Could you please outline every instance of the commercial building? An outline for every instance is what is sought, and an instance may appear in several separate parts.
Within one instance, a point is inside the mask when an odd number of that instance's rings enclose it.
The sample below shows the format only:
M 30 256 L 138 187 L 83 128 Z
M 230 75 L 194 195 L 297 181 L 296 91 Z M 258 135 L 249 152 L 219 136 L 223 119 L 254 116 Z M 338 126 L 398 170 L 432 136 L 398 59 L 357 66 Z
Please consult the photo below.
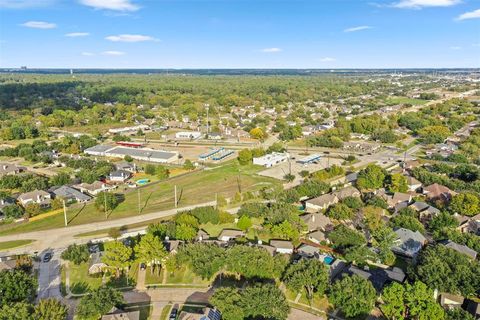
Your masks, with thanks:
M 178 139 L 192 139 L 190 140 L 199 139 L 202 135 L 202 133 L 198 131 L 189 131 L 187 132 L 177 132 L 175 133 L 175 137 Z
M 93 147 L 92 147 L 85 150 L 84 153 L 95 156 L 101 156 L 110 157 L 123 158 L 128 155 L 134 159 L 144 161 L 154 162 L 159 163 L 170 163 L 174 162 L 178 160 L 179 156 L 178 152 L 170 151 L 156 150 L 148 148 L 134 148 L 118 146 L 98 145 Z
M 132 127 L 115 128 L 109 129 L 109 133 L 114 134 L 133 133 L 137 132 L 139 130 L 146 131 L 150 130 L 150 126 L 146 125 L 141 124 L 143 125 L 131 126 Z
M 289 159 L 290 155 L 287 153 L 281 153 L 273 152 L 273 153 L 265 155 L 261 157 L 255 158 L 253 158 L 253 164 L 258 165 L 260 165 L 268 168 L 283 162 L 285 162 Z
M 306 165 L 317 161 L 321 159 L 321 155 L 317 154 L 313 154 L 306 157 L 299 159 L 297 162 L 301 164 Z

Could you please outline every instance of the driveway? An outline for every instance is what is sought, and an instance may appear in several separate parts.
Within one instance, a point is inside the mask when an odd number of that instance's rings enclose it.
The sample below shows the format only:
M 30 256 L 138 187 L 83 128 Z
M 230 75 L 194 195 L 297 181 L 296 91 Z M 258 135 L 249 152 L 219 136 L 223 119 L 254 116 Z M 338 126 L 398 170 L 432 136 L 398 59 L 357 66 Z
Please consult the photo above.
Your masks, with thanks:
M 48 262 L 40 262 L 39 265 L 38 282 L 39 286 L 37 299 L 56 298 L 60 299 L 62 298 L 60 290 L 61 277 L 60 270 L 60 257 L 61 251 L 61 249 L 53 250 L 53 255 L 52 259 Z M 44 254 L 51 250 L 45 250 L 40 255 L 41 260 Z

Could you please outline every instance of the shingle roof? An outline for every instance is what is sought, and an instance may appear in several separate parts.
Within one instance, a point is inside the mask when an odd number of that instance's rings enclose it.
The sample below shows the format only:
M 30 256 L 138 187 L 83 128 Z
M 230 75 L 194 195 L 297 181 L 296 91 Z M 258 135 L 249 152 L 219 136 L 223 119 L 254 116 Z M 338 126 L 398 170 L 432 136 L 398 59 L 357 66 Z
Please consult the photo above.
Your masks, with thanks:
M 444 246 L 452 249 L 458 252 L 466 255 L 475 260 L 477 255 L 477 252 L 474 250 L 464 245 L 459 244 L 450 240 L 449 240 L 441 244 L 445 245 Z

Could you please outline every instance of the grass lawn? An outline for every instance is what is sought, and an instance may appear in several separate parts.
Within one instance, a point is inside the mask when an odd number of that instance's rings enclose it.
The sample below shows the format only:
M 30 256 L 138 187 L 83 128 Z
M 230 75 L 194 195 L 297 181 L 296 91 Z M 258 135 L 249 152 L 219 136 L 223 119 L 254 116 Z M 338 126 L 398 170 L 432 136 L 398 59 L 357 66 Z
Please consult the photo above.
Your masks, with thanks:
M 187 266 L 182 266 L 173 273 L 168 271 L 165 285 L 178 285 L 187 284 L 193 287 L 200 286 L 208 286 L 211 282 L 208 280 L 204 280 L 200 277 L 194 274 Z M 161 285 L 163 278 L 164 270 L 163 268 L 158 276 L 155 272 L 152 276 L 149 270 L 147 270 L 145 282 L 148 285 Z
M 331 308 L 331 306 L 328 301 L 327 297 L 324 295 L 314 294 L 312 299 L 310 302 L 307 298 L 306 293 L 303 289 L 301 295 L 301 296 L 297 303 L 307 305 L 325 312 L 329 311 Z M 287 299 L 291 301 L 295 301 L 297 296 L 298 292 L 292 291 L 294 290 L 287 289 L 285 293 Z
M 168 320 L 168 317 L 170 313 L 170 311 L 172 307 L 172 305 L 171 304 L 167 304 L 162 310 L 160 317 L 160 319 L 158 320 Z
M 220 166 L 167 180 L 159 184 L 148 185 L 140 189 L 142 214 L 174 208 L 174 186 L 177 186 L 180 207 L 211 201 L 214 201 L 216 194 L 226 197 L 233 197 L 240 187 L 242 192 L 258 190 L 269 186 L 277 188 L 281 187 L 281 182 L 272 178 L 263 177 L 256 174 L 260 168 L 256 166 L 239 166 L 234 160 Z M 32 231 L 44 230 L 63 227 L 64 223 L 63 215 L 56 215 L 38 221 L 0 227 L 0 235 L 4 235 Z M 77 225 L 105 221 L 105 215 L 97 210 L 92 202 L 83 206 L 69 208 L 66 214 L 70 225 Z M 127 217 L 138 214 L 138 202 L 137 191 L 125 193 L 125 200 L 109 213 L 108 220 Z
M 0 250 L 6 250 L 18 247 L 27 245 L 35 241 L 33 240 L 14 240 L 12 241 L 0 242 Z
M 427 100 L 417 99 L 405 97 L 388 97 L 385 101 L 386 104 L 389 105 L 403 104 L 420 105 L 427 104 L 425 103 L 430 102 Z

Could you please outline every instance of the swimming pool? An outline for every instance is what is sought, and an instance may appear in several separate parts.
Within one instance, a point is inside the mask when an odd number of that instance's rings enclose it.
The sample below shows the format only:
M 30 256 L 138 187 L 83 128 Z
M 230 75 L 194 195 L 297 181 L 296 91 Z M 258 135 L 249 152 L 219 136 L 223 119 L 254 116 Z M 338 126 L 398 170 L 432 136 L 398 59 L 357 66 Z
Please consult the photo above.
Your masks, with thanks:
M 328 265 L 331 265 L 335 259 L 333 257 L 329 256 L 325 256 L 323 260 L 324 263 Z
M 140 179 L 135 182 L 139 185 L 144 185 L 148 183 L 149 182 L 151 181 L 148 179 Z

